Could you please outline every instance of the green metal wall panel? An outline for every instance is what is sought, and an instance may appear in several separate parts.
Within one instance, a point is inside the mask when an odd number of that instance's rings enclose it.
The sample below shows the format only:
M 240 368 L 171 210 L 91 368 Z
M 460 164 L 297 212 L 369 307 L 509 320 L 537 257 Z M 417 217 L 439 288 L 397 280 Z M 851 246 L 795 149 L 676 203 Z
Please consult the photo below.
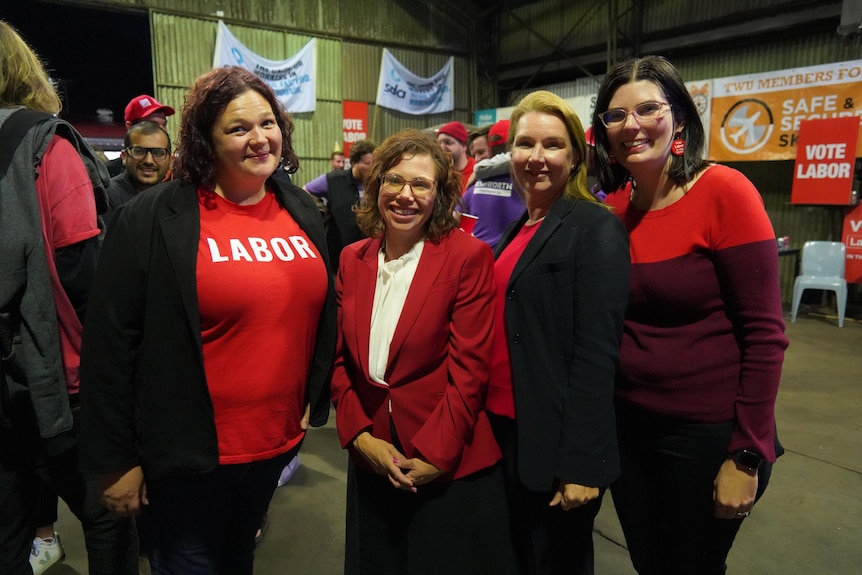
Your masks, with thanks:
M 340 71 L 342 79 L 342 96 L 344 100 L 372 102 L 376 101 L 376 94 L 382 54 L 382 47 L 374 45 L 361 44 L 353 42 L 344 42 L 342 46 L 342 67 Z
M 456 109 L 453 113 L 430 116 L 413 116 L 374 107 L 383 46 L 376 43 L 349 42 L 327 37 L 317 37 L 317 99 L 315 112 L 294 114 L 293 144 L 300 159 L 300 170 L 294 178 L 301 185 L 328 169 L 328 159 L 336 142 L 342 143 L 342 100 L 369 102 L 369 136 L 379 142 L 389 135 L 405 128 L 424 129 L 456 118 L 469 124 L 472 114 L 472 90 L 475 85 L 470 58 L 457 56 L 454 63 Z M 210 69 L 215 45 L 218 19 L 211 17 L 199 18 L 156 12 L 151 12 L 151 21 L 156 97 L 180 110 L 187 87 L 201 74 Z M 270 59 L 284 59 L 298 52 L 313 36 L 275 28 L 227 22 L 231 31 L 241 42 L 260 55 Z M 392 47 L 393 54 L 414 73 L 421 76 L 430 76 L 438 71 L 448 59 L 449 55 L 420 48 L 403 47 Z M 178 117 L 170 123 L 173 138 L 179 125 Z M 246 9 L 262 9 L 256 4 Z

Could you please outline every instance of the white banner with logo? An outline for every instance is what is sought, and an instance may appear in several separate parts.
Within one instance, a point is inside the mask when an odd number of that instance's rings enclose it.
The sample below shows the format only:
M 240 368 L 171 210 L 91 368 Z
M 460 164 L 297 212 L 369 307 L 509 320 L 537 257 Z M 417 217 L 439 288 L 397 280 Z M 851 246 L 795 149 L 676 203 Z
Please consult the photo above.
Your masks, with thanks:
M 316 41 L 312 39 L 294 56 L 288 59 L 279 61 L 266 59 L 254 53 L 244 45 L 231 33 L 223 22 L 219 21 L 213 64 L 213 68 L 236 65 L 245 68 L 258 76 L 270 86 L 287 111 L 292 113 L 311 112 L 315 111 L 316 95 Z
M 434 76 L 423 78 L 415 75 L 405 68 L 388 50 L 384 49 L 382 58 L 376 103 L 379 106 L 396 110 L 413 115 L 433 114 L 452 111 L 454 107 L 453 96 L 453 62 L 454 58 L 450 57 L 446 64 Z

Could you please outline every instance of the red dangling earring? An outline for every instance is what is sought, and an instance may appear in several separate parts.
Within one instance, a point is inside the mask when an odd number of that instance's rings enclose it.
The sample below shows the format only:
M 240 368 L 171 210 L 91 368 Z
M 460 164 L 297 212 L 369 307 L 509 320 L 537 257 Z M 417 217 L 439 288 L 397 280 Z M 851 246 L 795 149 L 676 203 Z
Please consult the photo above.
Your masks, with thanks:
M 671 151 L 674 156 L 680 157 L 684 155 L 685 149 L 685 140 L 682 139 L 682 135 L 681 131 L 675 134 L 674 139 L 671 146 Z
M 608 160 L 609 164 L 613 165 L 617 164 L 617 160 L 615 156 L 616 155 L 610 154 L 608 156 Z

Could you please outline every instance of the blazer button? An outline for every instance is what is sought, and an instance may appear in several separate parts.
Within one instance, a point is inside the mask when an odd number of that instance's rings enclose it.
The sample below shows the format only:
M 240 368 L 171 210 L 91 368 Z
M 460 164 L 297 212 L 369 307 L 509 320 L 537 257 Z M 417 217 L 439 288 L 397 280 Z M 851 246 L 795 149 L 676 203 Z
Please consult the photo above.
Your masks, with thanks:
M 507 295 L 507 300 L 512 301 L 513 301 L 517 299 L 515 290 L 510 290 Z
M 521 343 L 521 337 L 520 333 L 515 333 L 513 338 L 513 342 L 514 344 L 518 344 Z

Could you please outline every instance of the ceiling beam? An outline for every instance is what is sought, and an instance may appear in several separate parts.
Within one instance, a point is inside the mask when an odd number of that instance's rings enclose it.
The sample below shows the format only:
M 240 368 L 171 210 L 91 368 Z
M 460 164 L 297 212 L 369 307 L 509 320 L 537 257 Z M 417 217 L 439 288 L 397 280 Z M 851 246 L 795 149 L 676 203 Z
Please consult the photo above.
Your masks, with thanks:
M 643 36 L 640 46 L 640 54 L 671 54 L 681 52 L 691 53 L 709 48 L 725 49 L 739 45 L 749 45 L 756 39 L 801 27 L 809 29 L 820 26 L 828 26 L 838 21 L 841 15 L 841 4 L 831 4 L 826 6 L 818 6 L 771 16 L 762 16 L 734 23 L 712 26 L 707 21 L 700 28 L 686 27 L 684 32 L 678 31 L 670 33 L 666 30 Z M 535 80 L 540 81 L 544 77 L 559 77 L 568 73 L 573 79 L 584 76 L 582 69 L 603 69 L 608 56 L 604 45 L 596 45 L 577 51 L 566 51 L 566 57 L 560 57 L 559 52 L 555 54 L 544 54 L 528 61 L 515 62 L 501 66 L 498 75 L 499 83 L 512 84 L 535 76 Z M 626 47 L 618 43 L 618 50 L 623 51 Z M 535 72 L 541 68 L 541 75 Z

